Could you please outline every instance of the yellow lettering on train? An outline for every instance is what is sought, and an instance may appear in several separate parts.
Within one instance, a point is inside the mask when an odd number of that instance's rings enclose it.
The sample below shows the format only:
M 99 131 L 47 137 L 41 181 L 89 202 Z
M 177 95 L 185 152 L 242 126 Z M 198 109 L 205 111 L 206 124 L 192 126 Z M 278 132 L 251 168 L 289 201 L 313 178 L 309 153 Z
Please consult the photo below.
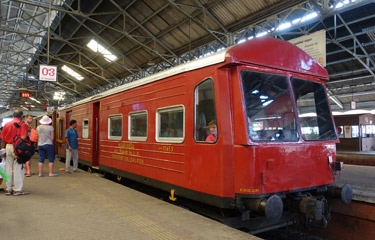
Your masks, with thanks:
M 158 149 L 165 152 L 174 152 L 174 147 L 172 146 L 167 146 L 163 145 L 165 146 L 160 146 Z
M 124 143 L 122 142 L 117 145 L 121 148 L 130 149 L 135 149 L 134 144 L 132 143 Z
M 245 193 L 258 193 L 261 191 L 258 189 L 254 189 L 244 188 L 240 188 L 239 191 Z

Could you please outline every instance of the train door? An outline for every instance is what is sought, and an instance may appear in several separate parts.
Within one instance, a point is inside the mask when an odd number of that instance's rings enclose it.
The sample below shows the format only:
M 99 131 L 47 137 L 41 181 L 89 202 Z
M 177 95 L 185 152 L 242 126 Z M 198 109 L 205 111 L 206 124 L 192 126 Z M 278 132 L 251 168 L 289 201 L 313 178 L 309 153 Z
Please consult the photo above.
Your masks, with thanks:
M 69 128 L 70 126 L 69 121 L 70 123 L 72 113 L 71 112 L 73 111 L 70 111 L 66 112 L 66 119 L 65 117 L 66 122 L 65 126 L 65 130 Z M 65 134 L 64 137 L 65 139 Z
M 192 146 L 191 157 L 191 174 L 194 178 L 190 180 L 193 188 L 195 187 L 209 189 L 207 193 L 216 194 L 218 189 L 215 183 L 220 182 L 220 157 L 221 151 L 219 142 L 220 138 L 220 126 L 218 129 L 216 108 L 214 83 L 213 79 L 207 78 L 201 82 L 195 87 L 194 94 L 194 142 Z
M 100 114 L 100 102 L 96 102 L 94 103 L 93 104 L 93 118 L 92 123 L 93 121 L 93 126 L 91 127 L 93 142 L 92 155 L 93 157 L 92 162 L 92 166 L 95 167 L 99 166 L 99 128 L 100 118 L 99 120 Z

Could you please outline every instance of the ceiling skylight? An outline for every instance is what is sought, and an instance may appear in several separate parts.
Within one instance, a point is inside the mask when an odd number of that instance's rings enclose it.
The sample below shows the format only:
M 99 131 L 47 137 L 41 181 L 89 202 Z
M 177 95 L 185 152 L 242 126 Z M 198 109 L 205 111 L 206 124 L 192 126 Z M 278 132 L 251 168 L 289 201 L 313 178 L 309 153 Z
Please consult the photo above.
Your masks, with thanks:
M 106 60 L 110 62 L 110 61 L 114 61 L 118 58 L 109 51 L 93 39 L 86 45 L 95 52 L 98 52 L 102 54 Z
M 62 67 L 62 71 L 63 70 L 75 78 L 80 81 L 84 79 L 85 78 L 70 68 L 65 65 Z

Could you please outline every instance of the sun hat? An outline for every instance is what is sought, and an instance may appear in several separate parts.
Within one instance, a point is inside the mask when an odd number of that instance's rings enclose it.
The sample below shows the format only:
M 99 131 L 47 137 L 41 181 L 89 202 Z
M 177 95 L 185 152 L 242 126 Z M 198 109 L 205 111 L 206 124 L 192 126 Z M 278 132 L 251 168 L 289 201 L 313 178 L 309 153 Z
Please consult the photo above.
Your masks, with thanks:
M 41 120 L 39 122 L 42 124 L 50 124 L 52 122 L 51 118 L 50 118 L 46 115 L 44 116 L 43 116 Z

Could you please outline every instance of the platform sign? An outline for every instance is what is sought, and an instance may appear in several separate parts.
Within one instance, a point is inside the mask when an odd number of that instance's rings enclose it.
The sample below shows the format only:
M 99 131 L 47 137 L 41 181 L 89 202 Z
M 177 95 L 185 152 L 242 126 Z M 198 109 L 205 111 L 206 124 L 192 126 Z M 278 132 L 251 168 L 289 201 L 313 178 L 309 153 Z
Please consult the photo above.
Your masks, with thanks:
M 41 65 L 40 64 L 39 79 L 39 80 L 44 81 L 57 81 L 57 66 Z
M 321 30 L 316 32 L 306 35 L 293 39 L 289 40 L 289 42 L 295 45 L 303 50 L 307 53 L 323 66 L 325 67 L 326 65 L 326 32 L 325 30 Z

